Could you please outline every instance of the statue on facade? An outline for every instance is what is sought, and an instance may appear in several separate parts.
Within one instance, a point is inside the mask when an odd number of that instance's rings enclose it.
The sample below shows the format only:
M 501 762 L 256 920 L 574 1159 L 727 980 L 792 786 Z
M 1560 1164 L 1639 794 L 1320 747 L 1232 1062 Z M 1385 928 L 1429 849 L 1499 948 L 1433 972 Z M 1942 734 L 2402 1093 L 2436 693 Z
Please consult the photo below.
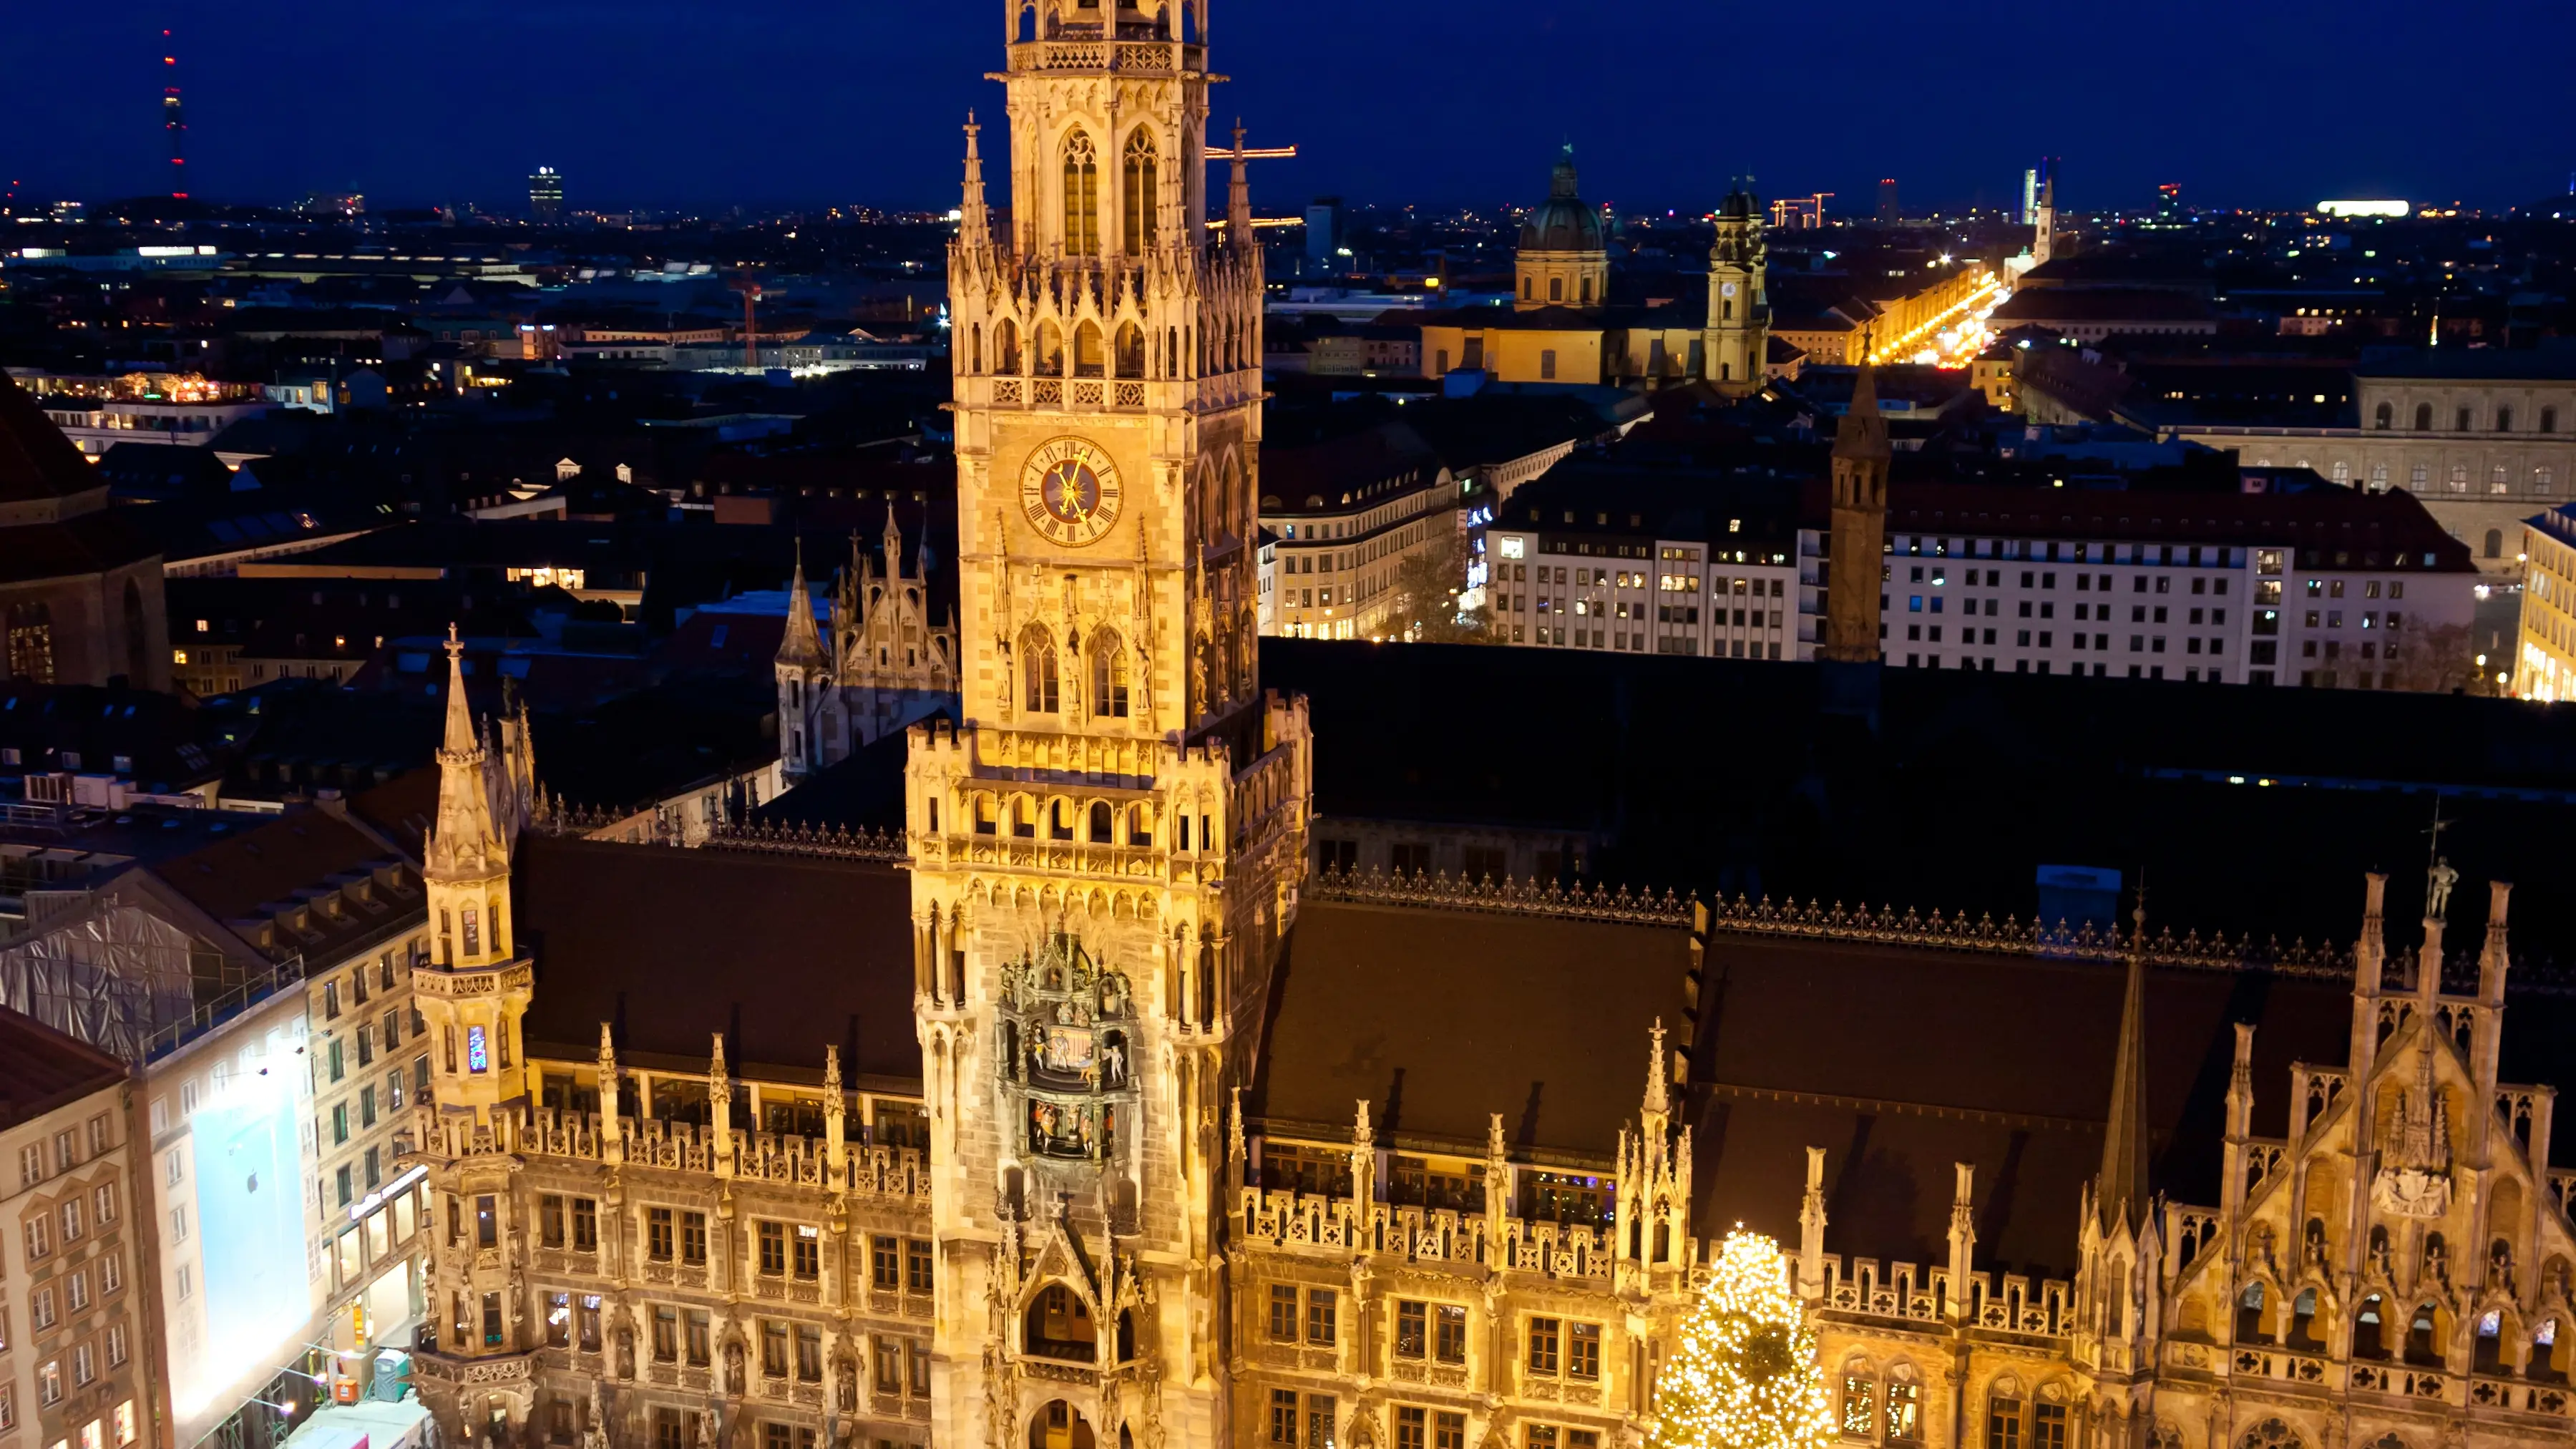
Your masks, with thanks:
M 2427 919 L 2445 921 L 2451 893 L 2459 877 L 2457 869 L 2450 866 L 2446 857 L 2438 856 L 2429 872 Z

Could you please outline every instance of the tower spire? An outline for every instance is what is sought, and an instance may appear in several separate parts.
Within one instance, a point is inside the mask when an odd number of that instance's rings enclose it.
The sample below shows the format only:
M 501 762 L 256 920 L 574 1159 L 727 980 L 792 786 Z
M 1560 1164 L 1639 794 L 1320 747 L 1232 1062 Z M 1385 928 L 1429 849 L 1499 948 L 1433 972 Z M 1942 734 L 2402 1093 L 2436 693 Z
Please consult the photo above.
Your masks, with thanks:
M 442 746 L 439 750 L 440 785 L 437 815 L 425 847 L 424 875 L 439 880 L 473 880 L 506 870 L 507 852 L 493 815 L 491 785 L 486 772 L 488 753 L 474 728 L 467 699 L 462 658 L 464 647 L 453 622 L 446 645 L 450 666 Z
M 818 664 L 823 656 L 820 639 L 814 622 L 807 582 L 802 568 L 801 537 L 796 543 L 796 559 L 789 593 L 788 614 L 784 638 L 778 657 L 778 663 Z
M 1233 146 L 1230 165 L 1227 230 L 1230 244 L 1239 248 L 1248 248 L 1251 244 L 1252 223 L 1248 187 L 1247 160 L 1245 152 L 1245 129 L 1238 117 L 1232 133 Z
M 1865 333 L 1862 360 L 1857 371 L 1851 403 L 1837 429 L 1833 458 L 1872 461 L 1883 464 L 1893 456 L 1885 418 L 1877 399 L 1874 364 L 1868 355 L 1875 338 Z
M 1851 404 L 1838 426 L 1831 459 L 1831 539 L 1826 578 L 1827 614 L 1819 659 L 1839 663 L 1873 663 L 1882 659 L 1881 620 L 1888 474 L 1892 452 L 1886 422 L 1878 406 L 1873 368 L 1868 359 L 1870 340 L 1866 333 Z
M 980 128 L 971 109 L 963 129 L 966 138 L 959 235 L 966 246 L 976 247 L 988 246 L 990 239 L 989 222 L 978 142 Z
M 2133 926 L 2126 963 L 2126 981 L 2102 1164 L 2096 1183 L 2095 1200 L 2105 1226 L 2122 1221 L 2134 1227 L 2145 1211 L 2149 1187 L 2149 1130 L 2145 1103 L 2144 1037 L 2145 968 L 2143 950 L 2145 912 L 2142 886 L 2140 901 L 2132 913 Z

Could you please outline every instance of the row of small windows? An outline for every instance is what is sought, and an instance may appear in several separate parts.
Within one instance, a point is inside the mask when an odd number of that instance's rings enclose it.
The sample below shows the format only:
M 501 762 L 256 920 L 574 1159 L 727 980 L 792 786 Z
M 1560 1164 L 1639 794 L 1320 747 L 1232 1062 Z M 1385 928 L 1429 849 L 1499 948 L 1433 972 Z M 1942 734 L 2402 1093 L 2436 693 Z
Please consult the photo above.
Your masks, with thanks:
M 1566 278 L 1560 275 L 1547 278 L 1547 302 L 1563 302 L 1567 300 L 1565 286 Z M 1593 278 L 1588 275 L 1579 278 L 1579 304 L 1588 305 L 1594 300 Z M 1535 300 L 1534 278 L 1526 276 L 1522 278 L 1522 300 Z
M 2434 431 L 2435 410 L 2431 403 L 2418 403 L 2412 412 L 2412 430 L 2418 432 Z M 2500 406 L 2495 409 L 2493 431 L 2506 434 L 2515 431 L 2516 411 L 2510 406 Z M 2466 405 L 2454 409 L 2451 431 L 2462 432 L 2474 431 L 2475 409 Z M 2396 411 L 2392 402 L 2382 401 L 2374 409 L 2374 426 L 2376 430 L 2391 430 Z M 2539 408 L 2537 432 L 2546 434 L 2558 432 L 2558 410 L 2554 407 Z
M 2457 494 L 2471 491 L 2471 467 L 2465 463 L 2451 463 L 2443 480 L 2445 491 Z M 2506 494 L 2512 491 L 2512 468 L 2497 463 L 2486 470 L 2486 491 L 2491 494 Z M 2553 495 L 2556 478 L 2552 466 L 2536 465 L 2530 469 L 2528 483 L 2532 494 Z M 2408 482 L 2411 491 L 2424 492 L 2431 486 L 2432 472 L 2430 464 L 2418 461 L 2410 466 Z M 2374 492 L 2386 492 L 2391 482 L 2390 467 L 2383 461 L 2371 464 L 2367 488 Z M 2350 485 L 2353 480 L 2352 464 L 2346 460 L 2337 460 L 2330 464 L 2329 475 L 2337 484 Z M 2269 461 L 2258 459 L 2255 466 L 2269 466 Z M 2307 466 L 2306 460 L 2300 460 L 2299 466 Z
M 2378 1292 L 2363 1297 L 2353 1314 L 2350 1353 L 2355 1360 L 2397 1360 L 2421 1366 L 2442 1367 L 2452 1319 L 2450 1310 L 2430 1298 L 2404 1311 Z M 2318 1295 L 2312 1287 L 2297 1294 L 2285 1316 L 2269 1303 L 2266 1286 L 2259 1281 L 2249 1284 L 2237 1303 L 2237 1341 L 2258 1344 L 2276 1343 L 2293 1350 L 2326 1351 L 2328 1346 L 2317 1323 Z M 2545 1382 L 2567 1382 L 2569 1365 L 2557 1346 L 2558 1324 L 2555 1318 L 2543 1321 L 2531 1335 L 2524 1377 Z M 2472 1372 L 2487 1374 L 2507 1373 L 2505 1325 L 2500 1311 L 2489 1311 L 2478 1319 L 2472 1352 Z
M 1147 377 L 1147 333 L 1133 321 L 1118 326 L 1114 349 L 1104 357 L 1104 335 L 1098 324 L 1086 320 L 1074 328 L 1072 342 L 1073 377 L 1138 380 Z M 994 372 L 1009 376 L 1061 377 L 1065 375 L 1065 335 L 1055 321 L 1039 322 L 1024 355 L 1021 330 L 1013 320 L 1005 318 L 995 322 L 992 335 Z M 1254 342 L 1249 328 L 1227 319 L 1196 333 L 1200 372 L 1237 370 L 1248 365 Z M 1186 348 L 1182 328 L 1166 327 L 1156 376 L 1179 377 Z M 983 326 L 976 322 L 967 332 L 968 371 L 981 374 L 985 367 Z

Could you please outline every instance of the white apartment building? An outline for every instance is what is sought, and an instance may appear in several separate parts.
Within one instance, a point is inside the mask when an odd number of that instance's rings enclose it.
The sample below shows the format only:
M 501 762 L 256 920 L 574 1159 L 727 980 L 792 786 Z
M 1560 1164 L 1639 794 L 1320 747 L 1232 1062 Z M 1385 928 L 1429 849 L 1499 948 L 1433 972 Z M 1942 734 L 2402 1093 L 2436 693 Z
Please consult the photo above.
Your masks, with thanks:
M 2479 578 L 2470 554 L 2405 493 L 2371 496 L 2338 489 L 2268 495 L 2012 489 L 1932 484 L 1898 488 L 1890 509 L 1880 600 L 1883 655 L 1888 665 L 2160 680 L 2390 689 L 2446 687 L 2451 654 L 2465 647 Z M 1593 472 L 1555 475 L 1525 493 L 1488 531 L 1498 643 L 1776 661 L 1811 658 L 1823 603 L 1824 493 L 1812 486 L 1783 514 L 1784 484 Z
M 1460 484 L 1410 428 L 1389 424 L 1354 435 L 1301 448 L 1273 450 L 1264 456 L 1259 524 L 1265 536 L 1257 554 L 1257 628 L 1264 635 L 1343 639 L 1376 637 L 1387 627 L 1397 576 L 1407 559 L 1461 548 Z
M 1799 489 L 1796 483 L 1591 468 L 1556 472 L 1520 490 L 1485 529 L 1491 626 L 1499 643 L 1742 659 L 1797 660 L 1812 658 L 1815 641 L 1814 608 L 1801 587 Z

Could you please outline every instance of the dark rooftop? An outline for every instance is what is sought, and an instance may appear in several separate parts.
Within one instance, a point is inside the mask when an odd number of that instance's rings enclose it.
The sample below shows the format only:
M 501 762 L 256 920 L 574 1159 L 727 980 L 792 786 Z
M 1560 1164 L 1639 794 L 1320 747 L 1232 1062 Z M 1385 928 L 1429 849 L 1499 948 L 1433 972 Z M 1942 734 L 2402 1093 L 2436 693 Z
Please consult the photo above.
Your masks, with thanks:
M 0 1129 L 14 1128 L 92 1094 L 108 1090 L 128 1078 L 121 1062 L 24 1014 L 0 1006 Z
M 1900 669 L 1879 673 L 1878 725 L 1826 707 L 1816 666 L 1513 648 L 1263 639 L 1264 686 L 1311 699 L 1319 831 L 1334 817 L 1489 823 L 1590 832 L 1603 841 L 1596 875 L 1621 884 L 2032 917 L 2040 864 L 2153 870 L 2159 918 L 2182 928 L 2350 940 L 2360 871 L 2421 869 L 2437 793 L 2448 821 L 2443 849 L 2468 877 L 2520 880 L 2517 945 L 2527 957 L 2576 958 L 2576 862 L 2562 846 L 2576 803 L 2576 707 L 2446 695 L 2236 687 Z M 2394 740 L 2442 740 L 2438 753 L 2392 754 Z M 1457 700 L 1498 701 L 1459 730 Z
M 536 997 L 525 1027 L 531 1053 L 586 1060 L 596 1054 L 600 1022 L 613 1023 L 619 1048 L 704 1069 L 714 1033 L 723 1031 L 734 1070 L 779 1069 L 820 1075 L 826 1045 L 839 1045 L 844 1073 L 919 1090 L 920 1054 L 913 1018 L 909 878 L 892 867 L 786 855 L 609 843 L 533 835 L 522 836 L 513 868 L 522 939 L 537 961 Z
M 1605 1163 L 1622 1124 L 1634 1120 L 1643 1091 L 1652 1024 L 1661 1019 L 1677 1044 L 1687 1039 L 1692 947 L 1685 926 L 1611 923 L 1540 914 L 1487 913 L 1310 899 L 1301 905 L 1273 982 L 1260 1072 L 1244 1104 L 1246 1116 L 1282 1133 L 1346 1140 L 1362 1098 L 1382 1136 L 1404 1145 L 1435 1145 L 1482 1155 L 1492 1113 L 1501 1113 L 1514 1152 Z M 1549 1010 L 1542 1003 L 1579 1000 L 1581 1010 Z

